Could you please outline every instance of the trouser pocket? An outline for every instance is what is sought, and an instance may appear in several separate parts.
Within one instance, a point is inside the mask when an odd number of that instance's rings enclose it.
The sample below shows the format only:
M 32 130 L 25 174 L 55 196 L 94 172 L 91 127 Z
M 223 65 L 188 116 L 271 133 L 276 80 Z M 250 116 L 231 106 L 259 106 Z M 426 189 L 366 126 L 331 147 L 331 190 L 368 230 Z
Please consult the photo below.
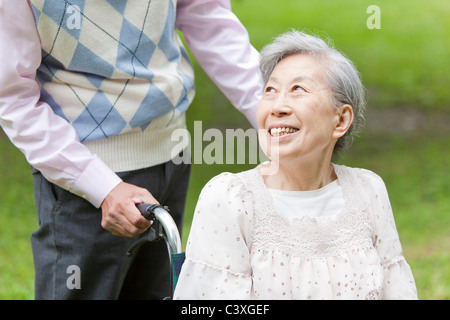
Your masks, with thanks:
M 44 218 L 43 213 L 47 211 L 58 211 L 58 210 L 64 202 L 69 192 L 58 186 L 52 183 L 45 178 L 40 171 L 32 167 L 33 181 L 35 202 L 39 223 L 40 226 L 43 218 Z

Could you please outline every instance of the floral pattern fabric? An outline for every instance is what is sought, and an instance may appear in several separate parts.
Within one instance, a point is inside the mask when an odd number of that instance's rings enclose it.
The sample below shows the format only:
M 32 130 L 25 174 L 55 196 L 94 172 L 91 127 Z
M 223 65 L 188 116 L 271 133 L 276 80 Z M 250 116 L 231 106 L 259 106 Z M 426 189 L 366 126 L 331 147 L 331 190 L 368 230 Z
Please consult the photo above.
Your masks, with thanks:
M 339 214 L 314 218 L 306 216 L 295 218 L 291 221 L 274 207 L 271 197 L 257 168 L 237 174 L 224 173 L 212 179 L 202 190 L 195 212 L 186 250 L 186 260 L 182 268 L 175 294 L 175 299 L 417 299 L 417 293 L 411 269 L 404 258 L 386 188 L 381 178 L 369 170 L 334 165 L 345 201 L 345 207 Z

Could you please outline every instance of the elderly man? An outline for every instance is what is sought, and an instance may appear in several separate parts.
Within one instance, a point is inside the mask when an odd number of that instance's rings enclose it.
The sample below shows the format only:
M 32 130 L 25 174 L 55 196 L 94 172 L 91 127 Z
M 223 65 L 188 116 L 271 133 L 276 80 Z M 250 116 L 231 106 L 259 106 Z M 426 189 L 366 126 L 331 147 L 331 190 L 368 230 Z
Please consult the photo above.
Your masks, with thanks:
M 258 67 L 258 52 L 250 45 L 247 32 L 232 12 L 228 0 L 163 0 L 159 1 L 141 0 L 28 0 L 0 0 L 0 124 L 13 143 L 22 151 L 33 168 L 36 202 L 40 228 L 31 236 L 36 275 L 35 290 L 37 299 L 68 299 L 163 298 L 169 291 L 165 249 L 162 243 L 143 246 L 130 260 L 124 254 L 137 236 L 148 230 L 149 222 L 142 217 L 136 207 L 140 202 L 161 203 L 170 207 L 173 217 L 181 227 L 190 169 L 188 164 L 174 165 L 172 156 L 186 151 L 187 146 L 171 140 L 172 131 L 185 127 L 185 112 L 194 97 L 194 77 L 191 63 L 176 29 L 181 30 L 189 47 L 199 62 L 228 98 L 256 126 L 256 106 L 262 83 Z M 67 285 L 72 272 L 80 272 L 79 285 Z

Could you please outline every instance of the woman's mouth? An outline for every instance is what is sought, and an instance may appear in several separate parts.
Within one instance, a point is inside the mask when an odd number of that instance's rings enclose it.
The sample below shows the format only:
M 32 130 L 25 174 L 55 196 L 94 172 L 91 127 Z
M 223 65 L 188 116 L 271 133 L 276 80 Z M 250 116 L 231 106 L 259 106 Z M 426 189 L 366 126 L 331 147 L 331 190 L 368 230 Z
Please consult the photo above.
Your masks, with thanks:
M 268 130 L 271 137 L 279 137 L 287 135 L 292 134 L 299 131 L 299 129 L 298 128 L 288 127 L 283 127 L 279 126 L 281 127 L 273 127 Z

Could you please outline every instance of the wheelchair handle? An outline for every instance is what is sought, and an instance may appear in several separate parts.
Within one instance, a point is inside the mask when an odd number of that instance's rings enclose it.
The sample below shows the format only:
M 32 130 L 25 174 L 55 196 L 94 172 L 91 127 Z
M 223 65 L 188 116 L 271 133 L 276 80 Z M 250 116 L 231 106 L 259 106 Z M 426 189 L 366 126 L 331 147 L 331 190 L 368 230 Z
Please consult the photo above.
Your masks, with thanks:
M 171 216 L 168 212 L 163 206 L 156 204 L 138 204 L 137 207 L 141 213 L 146 219 L 151 221 L 158 220 L 161 224 L 165 232 L 168 243 L 171 251 L 170 254 L 181 253 L 182 251 L 181 240 L 179 232 L 175 222 Z M 164 236 L 162 233 L 160 236 Z

